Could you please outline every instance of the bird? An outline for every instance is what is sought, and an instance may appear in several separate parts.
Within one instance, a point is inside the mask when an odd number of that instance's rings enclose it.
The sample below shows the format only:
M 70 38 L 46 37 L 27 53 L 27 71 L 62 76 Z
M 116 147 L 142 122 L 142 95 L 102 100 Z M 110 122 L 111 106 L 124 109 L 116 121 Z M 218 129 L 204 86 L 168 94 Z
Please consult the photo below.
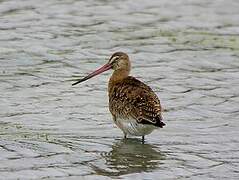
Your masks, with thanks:
M 155 93 L 149 86 L 132 76 L 130 76 L 131 67 L 131 63 L 129 57 L 126 53 L 122 52 L 115 52 L 109 59 L 107 63 L 100 68 L 94 71 L 83 78 L 76 81 L 76 82 L 71 85 L 74 86 L 108 70 L 112 69 L 113 71 L 108 83 L 109 109 L 110 113 L 112 114 L 113 120 L 117 127 L 122 130 L 125 138 L 129 135 L 134 136 L 142 136 L 142 143 L 146 142 L 145 141 L 145 136 L 151 133 L 156 129 L 163 128 L 166 124 L 162 120 L 162 109 L 160 101 L 158 97 Z

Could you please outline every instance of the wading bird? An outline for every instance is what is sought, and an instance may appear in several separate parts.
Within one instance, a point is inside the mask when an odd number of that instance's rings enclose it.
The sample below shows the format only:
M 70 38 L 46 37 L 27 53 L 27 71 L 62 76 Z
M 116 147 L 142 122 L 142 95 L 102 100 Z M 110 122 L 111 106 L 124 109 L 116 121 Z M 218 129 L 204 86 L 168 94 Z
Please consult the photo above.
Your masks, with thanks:
M 109 60 L 105 65 L 91 73 L 85 77 L 72 84 L 73 85 L 80 83 L 108 70 L 113 69 L 114 71 L 109 81 L 108 86 L 109 105 L 109 109 L 113 117 L 114 123 L 123 131 L 125 139 L 129 135 L 138 136 L 142 136 L 142 141 L 144 144 L 144 136 L 150 134 L 154 129 L 161 128 L 166 125 L 162 122 L 161 109 L 160 101 L 157 96 L 150 87 L 145 84 L 137 79 L 129 75 L 131 68 L 131 64 L 129 58 L 127 54 L 122 52 L 116 52 L 111 56 Z

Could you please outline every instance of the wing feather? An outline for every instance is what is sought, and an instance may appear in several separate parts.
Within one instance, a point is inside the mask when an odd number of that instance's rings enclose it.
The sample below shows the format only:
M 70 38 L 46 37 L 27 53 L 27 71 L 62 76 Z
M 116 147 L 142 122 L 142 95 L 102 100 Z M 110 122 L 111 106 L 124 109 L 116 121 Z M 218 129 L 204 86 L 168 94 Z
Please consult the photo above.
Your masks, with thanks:
M 128 118 L 129 116 L 135 119 L 139 123 L 146 124 L 150 124 L 161 127 L 165 125 L 162 121 L 160 101 L 157 96 L 150 87 L 133 77 L 129 76 L 120 82 L 115 84 L 109 92 L 110 92 L 109 96 L 110 110 L 113 115 L 117 117 L 124 118 Z

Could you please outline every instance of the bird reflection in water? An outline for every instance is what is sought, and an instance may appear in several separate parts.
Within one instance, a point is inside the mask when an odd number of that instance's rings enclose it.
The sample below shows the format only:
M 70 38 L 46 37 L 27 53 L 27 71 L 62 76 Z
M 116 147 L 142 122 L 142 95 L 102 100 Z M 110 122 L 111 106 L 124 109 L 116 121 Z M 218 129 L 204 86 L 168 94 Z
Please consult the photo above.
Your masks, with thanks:
M 102 156 L 105 160 L 105 168 L 99 167 L 93 167 L 97 174 L 107 176 L 119 176 L 121 175 L 134 173 L 145 172 L 153 171 L 155 169 L 159 167 L 160 161 L 165 159 L 165 155 L 158 150 L 157 151 L 157 147 L 149 144 L 142 144 L 140 140 L 138 139 L 121 139 L 112 145 L 112 149 L 110 152 L 101 154 Z

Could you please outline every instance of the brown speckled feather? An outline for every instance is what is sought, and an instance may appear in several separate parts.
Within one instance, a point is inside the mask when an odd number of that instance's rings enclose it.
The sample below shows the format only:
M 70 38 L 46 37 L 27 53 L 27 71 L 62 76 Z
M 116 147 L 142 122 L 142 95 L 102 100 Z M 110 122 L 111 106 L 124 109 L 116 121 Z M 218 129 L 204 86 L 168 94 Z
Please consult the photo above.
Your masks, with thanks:
M 130 117 L 129 116 L 136 120 L 140 124 L 151 124 L 162 128 L 165 124 L 162 122 L 160 101 L 157 96 L 152 90 L 151 88 L 135 78 L 130 76 L 128 76 L 122 80 L 115 83 L 109 84 L 109 105 L 110 111 L 114 117 L 126 119 Z

